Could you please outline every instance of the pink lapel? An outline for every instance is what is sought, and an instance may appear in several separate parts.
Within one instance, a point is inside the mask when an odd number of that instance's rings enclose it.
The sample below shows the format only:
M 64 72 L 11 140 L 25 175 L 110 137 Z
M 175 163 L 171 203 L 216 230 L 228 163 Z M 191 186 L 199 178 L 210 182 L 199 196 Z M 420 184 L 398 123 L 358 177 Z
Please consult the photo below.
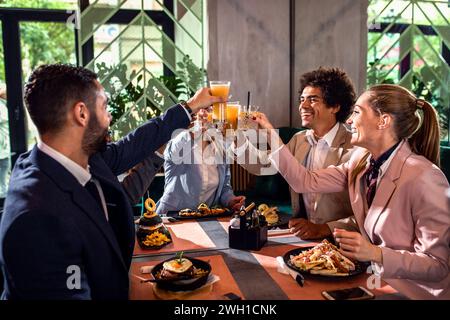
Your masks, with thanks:
M 386 172 L 379 183 L 372 205 L 368 211 L 367 216 L 364 222 L 364 228 L 372 241 L 374 240 L 374 230 L 377 222 L 380 216 L 383 212 L 388 204 L 396 188 L 396 181 L 400 177 L 402 168 L 406 160 L 412 153 L 408 143 L 402 142 L 397 152 L 391 162 Z

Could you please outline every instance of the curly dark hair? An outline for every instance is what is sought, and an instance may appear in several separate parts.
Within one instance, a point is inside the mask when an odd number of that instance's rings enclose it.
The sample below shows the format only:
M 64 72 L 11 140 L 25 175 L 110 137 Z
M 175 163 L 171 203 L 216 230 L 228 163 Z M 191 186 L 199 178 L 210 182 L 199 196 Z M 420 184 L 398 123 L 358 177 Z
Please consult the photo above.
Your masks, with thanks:
M 301 95 L 305 87 L 309 86 L 319 88 L 321 89 L 326 106 L 334 106 L 339 105 L 340 109 L 336 115 L 337 122 L 344 122 L 350 114 L 356 99 L 355 89 L 352 82 L 346 73 L 342 70 L 338 68 L 333 68 L 319 67 L 318 69 L 305 73 L 300 77 L 300 86 L 299 95 Z
M 26 106 L 32 120 L 36 126 L 40 134 L 51 132 L 57 132 L 63 127 L 69 107 L 80 101 L 84 102 L 91 111 L 95 107 L 96 95 L 98 88 L 95 82 L 97 75 L 93 72 L 85 68 L 62 64 L 52 64 L 50 65 L 42 65 L 35 69 L 30 76 L 25 86 L 24 98 Z

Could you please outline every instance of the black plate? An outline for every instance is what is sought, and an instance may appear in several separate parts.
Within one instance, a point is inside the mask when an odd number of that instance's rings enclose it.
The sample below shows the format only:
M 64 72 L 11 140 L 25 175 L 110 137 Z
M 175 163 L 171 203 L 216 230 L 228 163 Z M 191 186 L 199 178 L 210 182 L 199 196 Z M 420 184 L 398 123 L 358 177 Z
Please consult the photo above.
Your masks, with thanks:
M 308 271 L 304 271 L 298 268 L 290 262 L 290 255 L 297 255 L 302 252 L 312 249 L 314 247 L 307 247 L 305 248 L 297 248 L 289 251 L 285 253 L 283 257 L 284 261 L 289 268 L 295 271 L 312 278 L 323 279 L 339 279 L 343 278 L 345 279 L 349 277 L 355 276 L 365 272 L 369 264 L 370 263 L 361 262 L 357 261 L 353 261 L 355 265 L 355 270 L 349 272 L 348 276 L 336 276 L 316 274 L 312 274 Z
M 283 212 L 277 212 L 277 213 L 279 217 L 279 221 L 276 223 L 268 226 L 269 229 L 279 228 L 283 229 L 287 229 L 288 227 L 289 220 L 290 220 L 292 216 L 290 214 Z
M 227 210 L 223 213 L 221 214 L 211 215 L 207 215 L 198 217 L 192 216 L 194 217 L 188 216 L 181 216 L 179 215 L 179 211 L 168 211 L 167 214 L 168 217 L 172 217 L 177 219 L 180 220 L 193 220 L 202 219 L 215 218 L 222 217 L 231 216 L 232 212 L 232 211 L 226 208 L 224 209 Z
M 165 290 L 174 291 L 189 291 L 194 290 L 201 287 L 206 283 L 211 271 L 211 265 L 207 262 L 197 259 L 183 256 L 183 258 L 189 259 L 193 264 L 196 268 L 200 268 L 207 271 L 207 273 L 198 278 L 190 279 L 179 279 L 175 280 L 171 279 L 157 279 L 156 275 L 163 267 L 163 263 L 177 258 L 173 257 L 162 262 L 154 266 L 151 272 L 154 279 L 152 282 L 157 283 L 158 287 Z

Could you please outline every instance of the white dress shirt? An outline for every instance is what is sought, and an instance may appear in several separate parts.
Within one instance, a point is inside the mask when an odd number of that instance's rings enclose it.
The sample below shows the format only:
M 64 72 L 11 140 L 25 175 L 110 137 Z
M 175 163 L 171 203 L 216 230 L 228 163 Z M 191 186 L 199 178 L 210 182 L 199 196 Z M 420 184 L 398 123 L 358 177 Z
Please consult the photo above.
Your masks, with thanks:
M 332 143 L 335 138 L 339 128 L 339 123 L 336 123 L 331 130 L 326 133 L 323 137 L 318 140 L 316 139 L 312 130 L 308 130 L 305 135 L 307 140 L 311 146 L 311 148 L 306 158 L 305 167 L 309 170 L 315 170 L 322 169 L 324 166 L 326 158 L 330 150 Z M 317 206 L 318 193 L 303 193 L 303 196 L 306 212 L 309 220 L 316 213 Z
M 41 151 L 49 156 L 59 163 L 68 171 L 72 174 L 83 187 L 92 179 L 96 186 L 100 195 L 101 203 L 103 209 L 107 220 L 109 219 L 104 194 L 101 186 L 98 180 L 92 177 L 89 171 L 89 166 L 86 168 L 81 167 L 81 166 L 64 155 L 47 145 L 43 142 L 39 140 L 37 146 Z
M 219 183 L 219 178 L 217 166 L 213 160 L 215 157 L 215 149 L 213 144 L 209 144 L 203 151 L 203 156 L 202 163 L 197 167 L 199 168 L 202 182 L 201 192 L 199 198 L 200 203 L 204 202 L 208 204 L 212 202 Z

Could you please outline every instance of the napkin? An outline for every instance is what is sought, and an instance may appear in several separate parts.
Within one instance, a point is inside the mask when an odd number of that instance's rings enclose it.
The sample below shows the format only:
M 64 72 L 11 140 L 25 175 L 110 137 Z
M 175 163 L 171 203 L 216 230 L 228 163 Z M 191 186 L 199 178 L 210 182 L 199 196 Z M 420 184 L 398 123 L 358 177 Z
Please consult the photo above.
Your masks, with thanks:
M 284 261 L 283 257 L 279 256 L 277 258 L 276 256 L 277 266 L 277 271 L 283 274 L 287 274 L 291 276 L 299 285 L 303 287 L 304 283 L 304 276 L 299 273 L 289 268 Z
M 154 266 L 142 266 L 140 269 L 140 273 L 143 274 L 147 274 L 151 273 L 152 270 Z
M 285 262 L 284 261 L 283 257 L 279 256 L 276 257 L 277 265 L 277 270 L 279 273 L 286 274 L 290 274 L 288 270 L 288 268 Z

